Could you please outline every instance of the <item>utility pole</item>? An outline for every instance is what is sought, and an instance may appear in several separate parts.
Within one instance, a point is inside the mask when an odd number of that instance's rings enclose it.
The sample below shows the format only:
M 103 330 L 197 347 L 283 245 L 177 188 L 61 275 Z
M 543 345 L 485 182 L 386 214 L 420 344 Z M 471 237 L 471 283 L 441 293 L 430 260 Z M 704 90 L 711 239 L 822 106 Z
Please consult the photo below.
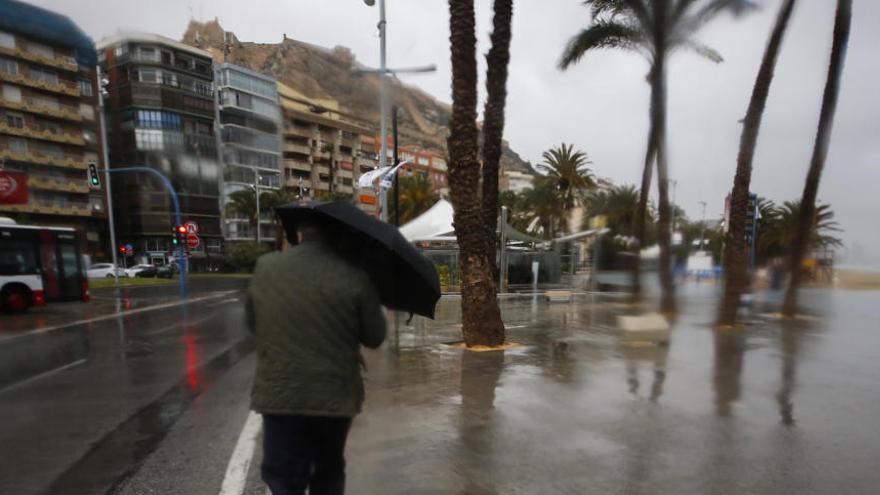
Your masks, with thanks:
M 676 226 L 676 192 L 677 180 L 670 180 L 672 187 L 672 211 L 671 228 L 671 232 L 674 233 Z
M 104 164 L 104 177 L 106 196 L 107 200 L 106 207 L 108 218 L 110 241 L 111 243 L 110 250 L 113 268 L 113 273 L 116 287 L 119 288 L 119 279 L 117 271 L 116 241 L 111 188 L 108 137 L 104 109 L 104 94 L 105 90 L 102 76 L 100 66 L 96 66 L 96 75 L 99 87 L 98 95 L 99 109 L 98 113 L 101 136 L 102 157 Z
M 255 237 L 257 245 L 259 246 L 261 242 L 260 225 L 261 220 L 260 209 L 259 177 L 259 171 L 254 167 L 254 182 L 255 204 L 256 226 L 256 230 Z
M 704 238 L 706 223 L 705 215 L 707 203 L 704 201 L 698 201 L 702 206 L 701 230 L 700 239 L 700 251 L 705 250 L 703 249 L 704 243 Z
M 398 150 L 398 108 L 394 105 L 392 108 L 392 124 L 393 146 L 393 163 L 399 163 Z M 398 179 L 399 170 L 395 170 L 393 177 L 394 199 L 394 225 L 400 227 L 399 208 L 399 177 Z

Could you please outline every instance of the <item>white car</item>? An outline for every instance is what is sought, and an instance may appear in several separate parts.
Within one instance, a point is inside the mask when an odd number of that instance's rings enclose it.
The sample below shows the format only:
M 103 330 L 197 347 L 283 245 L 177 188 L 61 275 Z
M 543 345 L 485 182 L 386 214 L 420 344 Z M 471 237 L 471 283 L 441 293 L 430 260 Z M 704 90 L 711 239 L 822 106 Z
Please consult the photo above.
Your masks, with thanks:
M 110 263 L 98 263 L 91 266 L 87 271 L 87 278 L 112 278 L 114 275 L 114 266 Z M 119 277 L 125 277 L 126 275 L 125 270 L 115 266 L 116 275 Z
M 126 276 L 130 278 L 136 277 L 137 273 L 145 269 L 151 268 L 155 268 L 155 266 L 151 264 L 138 264 L 124 270 Z

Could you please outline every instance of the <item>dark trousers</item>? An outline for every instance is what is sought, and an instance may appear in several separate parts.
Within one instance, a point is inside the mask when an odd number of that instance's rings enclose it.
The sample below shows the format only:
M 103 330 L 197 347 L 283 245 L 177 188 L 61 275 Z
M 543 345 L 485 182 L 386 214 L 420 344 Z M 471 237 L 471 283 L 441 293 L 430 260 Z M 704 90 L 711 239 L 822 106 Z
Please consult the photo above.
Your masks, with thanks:
M 262 478 L 274 495 L 296 495 L 305 494 L 307 487 L 310 495 L 339 495 L 344 493 L 345 475 L 344 449 L 352 418 L 307 416 L 263 415 L 264 438 L 263 443 L 263 461 L 261 467 Z

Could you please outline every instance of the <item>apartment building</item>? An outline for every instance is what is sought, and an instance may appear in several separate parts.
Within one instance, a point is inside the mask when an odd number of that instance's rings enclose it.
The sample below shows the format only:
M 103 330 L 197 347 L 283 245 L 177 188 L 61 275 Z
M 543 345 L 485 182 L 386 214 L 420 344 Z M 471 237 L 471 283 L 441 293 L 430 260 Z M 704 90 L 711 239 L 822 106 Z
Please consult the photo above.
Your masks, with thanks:
M 369 166 L 361 156 L 362 145 L 360 136 L 372 134 L 370 128 L 364 123 L 346 112 L 333 100 L 309 98 L 289 86 L 278 82 L 278 89 L 283 115 L 283 136 L 282 149 L 285 187 L 299 193 L 303 199 L 338 197 L 352 197 L 358 193 L 357 180 L 360 174 L 376 167 L 371 161 Z M 371 212 L 376 209 L 375 203 L 361 203 L 361 207 Z
M 442 196 L 448 196 L 449 191 L 447 162 L 444 157 L 433 151 L 412 146 L 398 146 L 398 160 L 410 162 L 400 168 L 401 176 L 408 176 L 419 175 L 429 179 L 434 190 Z M 381 138 L 377 136 L 361 136 L 363 165 L 367 167 L 378 163 L 378 157 L 381 153 Z M 388 153 L 387 164 L 393 164 L 393 142 L 390 135 L 387 143 Z
M 281 114 L 276 83 L 274 78 L 232 64 L 225 63 L 215 66 L 215 82 L 217 86 L 217 116 L 223 166 L 222 207 L 224 235 L 227 242 L 247 241 L 252 242 L 256 240 L 257 234 L 255 227 L 259 225 L 260 242 L 274 242 L 276 227 L 269 212 L 260 215 L 259 222 L 255 223 L 250 214 L 231 207 L 231 195 L 237 191 L 256 191 L 261 195 L 269 191 L 278 190 L 281 186 Z
M 112 169 L 139 166 L 155 169 L 169 179 L 178 194 L 183 222 L 196 222 L 199 246 L 190 248 L 191 266 L 197 270 L 210 265 L 223 252 L 220 207 L 220 184 L 222 173 L 214 127 L 215 111 L 212 59 L 209 52 L 153 34 L 127 33 L 98 42 L 98 61 L 108 80 L 106 103 L 110 165 Z M 135 261 L 147 261 L 160 264 L 172 261 L 175 255 L 171 235 L 175 220 L 171 197 L 161 181 L 146 173 L 113 173 L 112 191 L 117 237 L 120 243 L 133 244 Z
M 107 259 L 108 249 L 105 205 L 101 182 L 93 185 L 88 178 L 89 163 L 102 168 L 97 121 L 97 100 L 96 61 L 94 43 L 69 18 L 50 11 L 17 1 L 0 2 L 0 169 L 26 177 L 27 203 L 0 204 L 0 214 L 26 224 L 72 227 L 81 232 L 83 241 L 82 251 L 97 259 Z

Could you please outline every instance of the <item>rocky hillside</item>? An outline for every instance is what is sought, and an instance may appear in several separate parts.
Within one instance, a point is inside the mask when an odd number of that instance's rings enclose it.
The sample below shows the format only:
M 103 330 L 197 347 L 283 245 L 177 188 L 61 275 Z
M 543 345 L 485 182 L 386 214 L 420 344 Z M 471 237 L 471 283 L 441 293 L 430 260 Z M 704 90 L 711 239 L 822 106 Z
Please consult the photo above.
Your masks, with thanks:
M 184 43 L 212 51 L 217 61 L 222 61 L 225 43 L 226 61 L 273 76 L 311 98 L 328 98 L 336 100 L 349 112 L 368 122 L 379 122 L 378 98 L 378 76 L 374 74 L 362 74 L 355 70 L 361 67 L 348 48 L 338 46 L 332 49 L 323 48 L 286 37 L 278 44 L 267 44 L 239 41 L 232 32 L 224 31 L 218 20 L 203 22 L 191 21 L 182 39 Z M 399 129 L 402 144 L 426 148 L 445 155 L 445 144 L 451 108 L 417 88 L 393 79 L 389 93 L 394 104 L 399 107 Z M 531 166 L 505 145 L 501 167 L 532 173 Z

